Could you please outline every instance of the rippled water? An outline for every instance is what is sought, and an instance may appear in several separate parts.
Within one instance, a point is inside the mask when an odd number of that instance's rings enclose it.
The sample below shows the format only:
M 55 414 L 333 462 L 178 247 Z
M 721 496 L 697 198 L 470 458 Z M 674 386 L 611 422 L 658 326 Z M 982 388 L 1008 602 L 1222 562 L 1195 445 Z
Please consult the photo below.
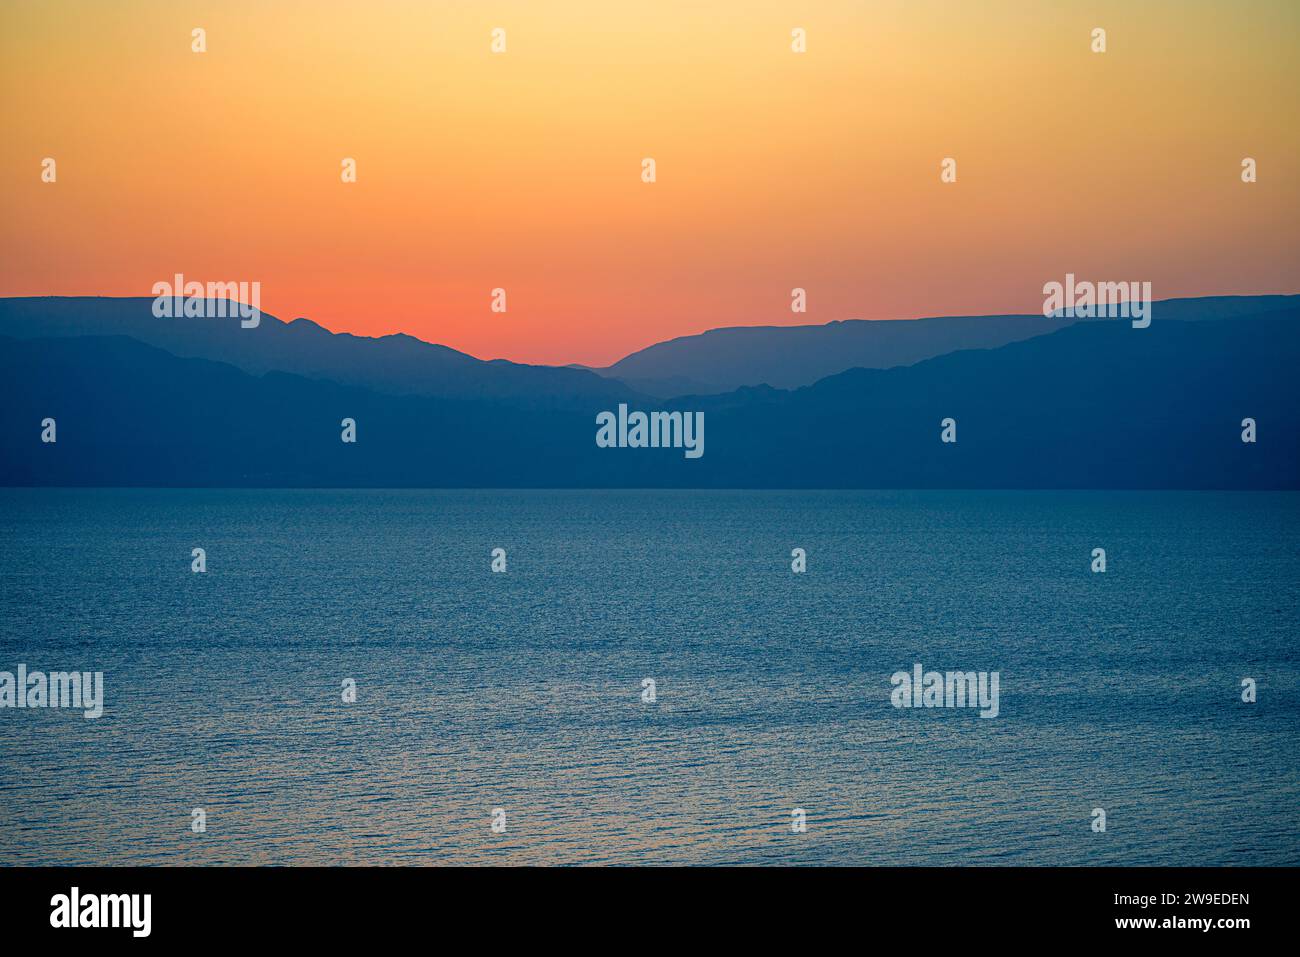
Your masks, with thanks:
M 0 669 L 103 670 L 107 709 L 97 721 L 63 710 L 0 710 L 0 863 L 556 863 L 1153 864 L 1300 864 L 1300 495 L 1249 493 L 1045 493 L 98 490 L 0 490 Z M 970 710 L 895 710 L 888 676 L 918 661 L 928 668 L 1000 671 L 1001 714 L 991 721 Z M 790 549 L 808 550 L 808 573 L 791 574 Z M 492 548 L 507 548 L 507 574 L 489 572 Z M 1239 681 L 1257 678 L 1259 701 L 1241 703 Z M 192 547 L 207 549 L 208 572 L 190 573 Z M 1107 574 L 1089 572 L 1093 547 L 1107 549 Z M 807 809 L 807 834 L 790 833 L 793 807 Z M 193 807 L 207 809 L 207 833 L 190 832 Z M 641 703 L 642 678 L 656 678 L 658 702 Z M 1106 808 L 1107 832 L 1090 831 L 1092 808 Z M 341 681 L 356 678 L 357 703 L 342 703 Z M 506 833 L 489 828 L 495 807 L 506 809 Z

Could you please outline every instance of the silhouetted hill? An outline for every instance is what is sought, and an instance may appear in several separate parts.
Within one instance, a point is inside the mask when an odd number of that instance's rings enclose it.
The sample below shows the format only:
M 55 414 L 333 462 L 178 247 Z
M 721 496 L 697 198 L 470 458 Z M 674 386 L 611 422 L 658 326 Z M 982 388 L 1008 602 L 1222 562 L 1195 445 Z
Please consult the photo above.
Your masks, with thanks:
M 666 407 L 705 412 L 705 455 L 691 461 L 678 449 L 602 449 L 595 446 L 595 414 L 617 406 L 594 397 L 583 406 L 394 395 L 277 372 L 257 376 L 214 361 L 181 358 L 124 337 L 0 340 L 0 367 L 8 398 L 0 407 L 0 484 L 106 485 L 863 487 L 1300 488 L 1299 313 L 1289 309 L 1269 316 L 1212 322 L 1157 321 L 1143 331 L 1120 321 L 1085 323 L 995 349 L 958 352 L 897 369 L 848 371 L 792 392 L 763 387 L 672 401 Z M 58 443 L 40 443 L 40 421 L 50 415 L 58 420 Z M 1240 442 L 1241 420 L 1249 415 L 1258 422 L 1258 443 Z M 940 419 L 957 419 L 958 443 L 940 443 Z M 358 443 L 340 442 L 340 420 L 357 419 Z
M 662 396 L 724 392 L 746 385 L 766 384 L 780 388 L 796 388 L 851 368 L 887 368 L 906 365 L 959 350 L 992 348 L 1061 330 L 1078 319 L 1002 315 L 893 320 L 847 320 L 818 325 L 721 328 L 652 345 L 598 371 L 647 394 Z M 1300 296 L 1256 296 L 1166 300 L 1154 304 L 1156 321 L 1226 319 L 1272 312 L 1300 305 Z
M 374 338 L 332 333 L 302 317 L 286 323 L 264 312 L 257 327 L 241 328 L 238 318 L 156 318 L 152 312 L 152 298 L 40 297 L 0 299 L 0 334 L 18 338 L 125 335 L 177 355 L 226 362 L 250 373 L 282 371 L 391 393 L 464 398 L 513 398 L 533 400 L 546 397 L 559 402 L 581 401 L 594 396 L 632 396 L 626 385 L 579 369 L 524 365 L 501 360 L 483 361 L 447 347 L 400 334 Z

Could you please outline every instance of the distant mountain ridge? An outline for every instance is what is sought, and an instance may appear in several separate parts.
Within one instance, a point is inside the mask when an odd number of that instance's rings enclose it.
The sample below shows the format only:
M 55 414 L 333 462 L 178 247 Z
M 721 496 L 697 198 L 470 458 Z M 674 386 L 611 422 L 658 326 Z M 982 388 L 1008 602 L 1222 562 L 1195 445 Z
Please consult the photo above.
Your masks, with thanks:
M 519 364 L 503 360 L 481 360 L 455 350 L 402 334 L 374 338 L 331 332 L 302 317 L 286 322 L 264 312 L 257 327 L 242 328 L 237 318 L 156 318 L 149 298 L 39 297 L 0 299 L 0 334 L 17 338 L 124 335 L 184 358 L 203 358 L 227 363 L 252 374 L 280 371 L 396 394 L 511 400 L 583 401 L 588 396 L 633 397 L 635 393 L 622 383 L 583 370 Z
M 966 349 L 989 349 L 1051 333 L 1078 322 L 1107 321 L 1033 316 L 965 316 L 886 320 L 839 320 L 821 325 L 728 327 L 657 343 L 600 370 L 576 364 L 555 367 L 482 359 L 404 334 L 370 337 L 333 333 L 302 317 L 286 322 L 264 312 L 258 326 L 246 329 L 234 318 L 156 318 L 149 298 L 69 297 L 0 297 L 0 335 L 20 338 L 124 335 L 179 356 L 225 362 L 250 373 L 286 372 L 397 395 L 571 404 L 597 396 L 635 401 L 641 398 L 720 394 L 748 386 L 798 388 L 853 368 L 892 368 Z M 1154 303 L 1156 321 L 1243 318 L 1300 306 L 1300 296 L 1244 296 L 1170 300 Z
M 725 327 L 654 344 L 596 372 L 620 380 L 635 390 L 658 396 L 723 393 L 745 386 L 768 385 L 778 388 L 797 388 L 853 368 L 888 368 L 907 365 L 958 350 L 994 348 L 1059 330 L 1078 321 L 1103 321 L 1023 315 L 990 315 L 881 320 L 839 320 L 820 325 Z M 1163 300 L 1154 303 L 1154 321 L 1224 319 L 1275 312 L 1300 305 L 1300 296 L 1271 295 Z
M 251 374 L 225 362 L 181 357 L 125 336 L 0 337 L 0 371 L 7 399 L 0 406 L 0 485 L 489 487 L 1006 488 L 1300 489 L 1300 308 L 1260 315 L 1201 322 L 1159 321 L 1140 331 L 1121 321 L 1085 322 L 992 349 L 965 350 L 890 369 L 853 369 L 791 391 L 762 386 L 635 407 L 704 412 L 704 456 L 687 460 L 679 449 L 596 447 L 596 416 L 620 401 L 602 394 L 569 399 L 465 398 L 387 392 L 279 371 Z M 1241 442 L 1241 421 L 1248 416 L 1258 423 L 1258 442 Z M 957 443 L 940 442 L 941 419 L 956 419 Z M 356 419 L 357 443 L 340 442 L 341 420 Z M 57 419 L 57 443 L 41 442 L 41 422 Z

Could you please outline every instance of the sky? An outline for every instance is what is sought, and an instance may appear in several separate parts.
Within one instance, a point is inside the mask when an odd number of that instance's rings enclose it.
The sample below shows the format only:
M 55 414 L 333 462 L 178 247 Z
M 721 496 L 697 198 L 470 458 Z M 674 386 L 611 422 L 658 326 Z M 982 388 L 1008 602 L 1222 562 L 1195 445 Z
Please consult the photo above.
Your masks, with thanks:
M 1041 310 L 1046 281 L 1151 281 L 1154 296 L 1300 292 L 1300 4 L 1292 0 L 1088 2 L 657 0 L 647 3 L 582 0 L 364 2 L 4 0 L 0 15 L 0 295 L 146 295 L 175 272 L 199 281 L 260 281 L 264 311 L 366 336 L 403 332 L 490 359 L 604 365 L 655 342 L 716 327 Z M 1256 159 L 1258 182 L 1241 182 L 1242 158 Z M 793 288 L 806 289 L 807 312 L 791 312 Z M 956 159 L 956 182 L 940 181 L 944 158 Z M 356 183 L 341 181 L 343 158 L 356 160 Z M 192 29 L 206 30 L 206 53 L 192 52 Z M 642 182 L 642 159 L 655 159 L 656 182 Z M 1095 27 L 1106 29 L 1106 53 L 1092 52 Z M 44 158 L 56 160 L 56 182 L 41 181 Z M 806 53 L 792 51 L 793 29 L 806 31 Z M 505 313 L 491 311 L 495 288 L 505 289 Z M 505 53 L 491 51 L 496 27 L 505 30 Z

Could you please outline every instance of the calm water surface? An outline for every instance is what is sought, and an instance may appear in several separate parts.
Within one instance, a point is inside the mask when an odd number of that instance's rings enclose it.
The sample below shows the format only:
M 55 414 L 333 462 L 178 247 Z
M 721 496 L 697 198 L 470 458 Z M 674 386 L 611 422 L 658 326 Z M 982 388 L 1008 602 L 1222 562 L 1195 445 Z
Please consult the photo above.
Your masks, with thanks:
M 1300 864 L 1300 495 L 1250 493 L 0 490 L 0 669 L 104 671 L 107 708 L 97 721 L 65 710 L 0 710 L 0 863 L 350 864 L 363 863 Z M 892 708 L 889 675 L 918 661 L 928 668 L 1001 672 L 1001 714 Z M 207 549 L 208 573 L 190 573 L 192 547 Z M 790 550 L 807 549 L 808 573 L 791 574 Z M 789 832 L 793 807 L 807 809 L 807 834 Z M 1242 677 L 1258 680 L 1259 701 L 1240 702 Z M 507 574 L 489 572 L 494 547 L 508 550 Z M 1089 572 L 1095 546 L 1107 549 L 1107 574 Z M 641 703 L 642 678 L 656 678 L 658 703 Z M 1106 808 L 1107 832 L 1090 832 L 1092 808 Z M 208 813 L 207 833 L 190 832 L 193 807 Z M 357 703 L 341 702 L 342 679 L 357 680 Z M 495 807 L 507 809 L 506 834 L 489 829 Z

